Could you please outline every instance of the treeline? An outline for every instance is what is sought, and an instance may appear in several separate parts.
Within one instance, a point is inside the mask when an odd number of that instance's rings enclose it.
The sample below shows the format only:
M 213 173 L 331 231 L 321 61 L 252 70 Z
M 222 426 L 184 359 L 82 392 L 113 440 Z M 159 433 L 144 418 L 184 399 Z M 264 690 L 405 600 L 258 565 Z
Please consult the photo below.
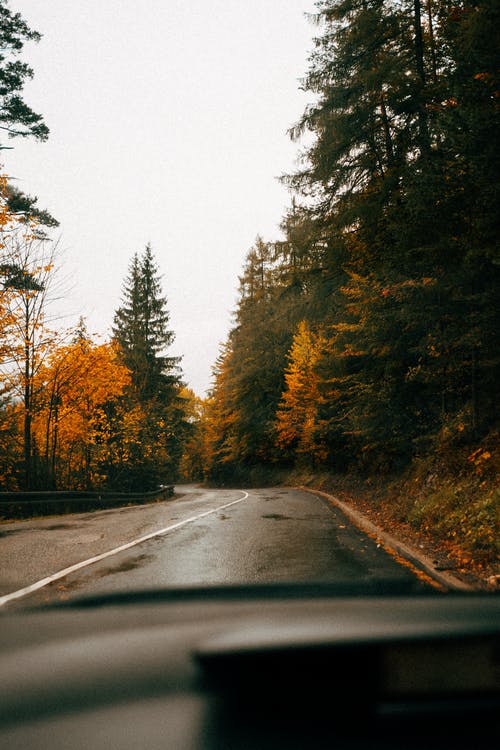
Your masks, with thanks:
M 104 342 L 88 334 L 83 319 L 73 331 L 62 330 L 52 315 L 52 302 L 63 294 L 58 285 L 58 251 L 50 230 L 59 224 L 46 210 L 39 209 L 36 199 L 19 191 L 6 174 L 0 175 L 0 490 L 67 489 L 101 488 L 146 491 L 177 479 L 185 438 L 190 434 L 194 397 L 182 384 L 178 360 L 165 354 L 173 340 L 166 303 L 151 248 L 147 246 L 143 254 L 134 256 L 124 285 L 122 302 L 116 311 L 111 339 Z M 0 131 L 10 139 L 31 138 L 44 142 L 50 133 L 41 115 L 33 111 L 23 97 L 24 84 L 34 73 L 20 57 L 25 43 L 41 38 L 5 0 L 0 0 Z
M 61 332 L 50 326 L 50 298 L 55 272 L 52 242 L 26 235 L 26 225 L 16 227 L 17 218 L 12 217 L 11 235 L 5 225 L 2 232 L 2 254 L 10 260 L 0 270 L 0 370 L 2 387 L 0 401 L 0 489 L 79 489 L 104 488 L 125 491 L 147 491 L 177 479 L 184 441 L 191 429 L 187 417 L 193 396 L 182 383 L 177 359 L 163 354 L 174 339 L 151 248 L 147 246 L 142 256 L 134 255 L 123 289 L 122 305 L 116 310 L 112 339 L 104 342 L 89 335 L 83 319 L 74 330 Z
M 497 426 L 496 400 L 499 358 L 497 289 L 499 270 L 500 87 L 499 83 L 500 7 L 495 0 L 468 2 L 442 0 L 323 0 L 317 4 L 318 33 L 303 86 L 313 101 L 291 133 L 294 139 L 309 131 L 315 138 L 301 155 L 299 171 L 283 178 L 294 192 L 293 204 L 282 221 L 284 239 L 266 243 L 259 237 L 247 257 L 241 278 L 234 326 L 216 364 L 213 389 L 191 441 L 191 469 L 214 481 L 232 481 L 246 476 L 257 466 L 321 465 L 337 471 L 387 472 L 400 469 L 415 458 L 455 445 L 476 446 Z

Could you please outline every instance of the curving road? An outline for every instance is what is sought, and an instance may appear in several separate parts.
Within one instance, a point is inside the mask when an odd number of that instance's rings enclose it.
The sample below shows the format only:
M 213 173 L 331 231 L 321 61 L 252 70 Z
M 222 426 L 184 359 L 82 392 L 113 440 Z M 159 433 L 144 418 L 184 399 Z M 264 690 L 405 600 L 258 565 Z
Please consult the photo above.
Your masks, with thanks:
M 285 488 L 242 490 L 208 490 L 190 486 L 180 486 L 173 500 L 156 504 L 18 522 L 0 525 L 0 602 L 9 606 L 66 599 L 74 596 L 161 587 L 201 585 L 285 582 L 357 582 L 379 580 L 414 581 L 414 574 L 396 561 L 371 539 L 354 527 L 340 511 L 321 498 L 302 491 Z M 10 601 L 20 590 L 24 595 Z M 25 589 L 34 585 L 35 591 Z

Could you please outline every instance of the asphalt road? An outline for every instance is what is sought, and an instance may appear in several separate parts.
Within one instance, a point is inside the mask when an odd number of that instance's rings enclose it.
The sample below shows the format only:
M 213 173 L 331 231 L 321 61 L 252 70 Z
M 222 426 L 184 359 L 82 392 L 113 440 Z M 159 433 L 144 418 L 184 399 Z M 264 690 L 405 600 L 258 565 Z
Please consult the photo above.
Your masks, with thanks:
M 16 600 L 15 605 L 51 602 L 76 596 L 151 588 L 199 585 L 289 582 L 359 582 L 383 579 L 394 581 L 414 581 L 414 574 L 395 560 L 374 541 L 350 524 L 340 511 L 323 499 L 305 492 L 283 488 L 242 490 L 207 490 L 191 486 L 176 488 L 181 497 L 157 504 L 24 521 L 0 525 L 0 596 L 12 593 L 54 574 L 54 581 Z M 62 576 L 55 575 L 68 567 L 109 552 L 125 544 L 130 547 Z

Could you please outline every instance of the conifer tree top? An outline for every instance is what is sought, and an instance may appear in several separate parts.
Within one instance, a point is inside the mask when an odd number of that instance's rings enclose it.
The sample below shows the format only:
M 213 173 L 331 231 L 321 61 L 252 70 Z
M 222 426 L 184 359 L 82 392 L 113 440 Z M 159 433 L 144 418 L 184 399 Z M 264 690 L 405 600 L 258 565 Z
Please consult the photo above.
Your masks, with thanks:
M 173 343 L 174 333 L 169 327 L 169 317 L 166 298 L 162 295 L 161 278 L 149 243 L 141 255 L 135 253 L 130 263 L 128 275 L 125 280 L 122 291 L 122 303 L 116 311 L 114 318 L 113 335 L 122 350 L 124 361 L 131 371 L 134 385 L 141 396 L 147 398 L 152 397 L 179 382 L 178 365 L 180 358 L 166 356 L 165 351 Z

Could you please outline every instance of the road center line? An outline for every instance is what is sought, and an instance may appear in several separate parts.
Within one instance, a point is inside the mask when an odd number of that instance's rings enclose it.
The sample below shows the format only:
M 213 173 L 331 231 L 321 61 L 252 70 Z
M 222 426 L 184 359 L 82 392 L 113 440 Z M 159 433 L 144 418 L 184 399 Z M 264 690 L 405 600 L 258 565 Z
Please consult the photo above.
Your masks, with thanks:
M 249 492 L 241 491 L 245 494 L 242 498 L 235 500 L 208 511 L 199 514 L 159 530 L 155 531 L 115 548 L 70 566 L 40 580 L 30 585 L 0 597 L 0 606 L 34 592 L 76 571 L 138 545 L 145 541 L 165 534 L 202 518 L 218 512 L 246 500 L 249 496 Z

